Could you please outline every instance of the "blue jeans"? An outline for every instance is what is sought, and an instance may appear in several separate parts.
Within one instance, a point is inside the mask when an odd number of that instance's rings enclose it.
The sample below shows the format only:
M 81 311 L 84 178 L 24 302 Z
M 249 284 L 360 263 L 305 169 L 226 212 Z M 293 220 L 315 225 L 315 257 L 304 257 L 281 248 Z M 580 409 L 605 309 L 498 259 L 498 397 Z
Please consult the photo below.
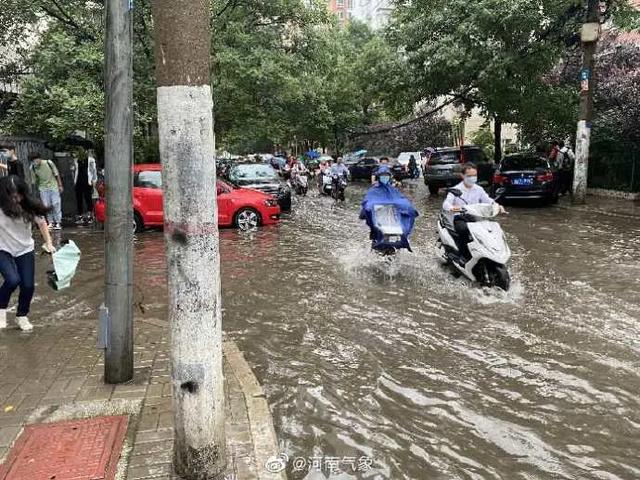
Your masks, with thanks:
M 0 288 L 0 309 L 7 309 L 11 296 L 16 289 L 20 287 L 17 312 L 18 317 L 28 315 L 32 298 L 35 290 L 35 255 L 34 250 L 18 257 L 14 257 L 6 251 L 0 251 L 0 273 L 4 279 L 4 282 Z
M 47 215 L 47 220 L 49 224 L 60 223 L 62 218 L 61 207 L 61 199 L 60 192 L 56 190 L 40 190 L 40 196 L 41 200 L 45 206 L 49 207 L 53 210 Z

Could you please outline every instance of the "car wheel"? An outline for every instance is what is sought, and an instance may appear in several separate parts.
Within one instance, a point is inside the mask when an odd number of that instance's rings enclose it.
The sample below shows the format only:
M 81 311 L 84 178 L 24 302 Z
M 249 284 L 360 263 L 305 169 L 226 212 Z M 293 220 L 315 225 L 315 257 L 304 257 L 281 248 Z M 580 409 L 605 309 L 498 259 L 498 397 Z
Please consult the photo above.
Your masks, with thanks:
M 248 231 L 256 229 L 260 224 L 260 216 L 258 212 L 253 209 L 249 208 L 244 208 L 236 213 L 234 221 L 235 226 L 239 229 L 243 231 Z
M 138 212 L 134 212 L 133 231 L 134 235 L 136 233 L 141 233 L 145 230 L 144 222 L 141 216 Z
M 439 187 L 435 185 L 431 184 L 428 184 L 428 188 L 431 196 L 437 196 L 437 195 L 439 191 Z

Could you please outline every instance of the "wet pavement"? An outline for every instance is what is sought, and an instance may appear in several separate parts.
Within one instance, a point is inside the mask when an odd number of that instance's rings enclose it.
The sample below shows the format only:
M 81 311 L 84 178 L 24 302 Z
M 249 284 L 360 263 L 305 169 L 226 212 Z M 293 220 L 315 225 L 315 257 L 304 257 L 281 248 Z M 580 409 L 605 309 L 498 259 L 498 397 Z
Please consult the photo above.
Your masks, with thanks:
M 585 209 L 509 207 L 511 213 L 501 220 L 514 254 L 511 266 L 513 285 L 511 292 L 482 290 L 461 279 L 455 279 L 441 265 L 435 251 L 435 221 L 442 199 L 429 199 L 424 186 L 414 183 L 405 188 L 421 212 L 412 240 L 414 253 L 400 253 L 391 263 L 370 252 L 366 227 L 358 219 L 358 206 L 365 188 L 353 185 L 347 192 L 347 204 L 339 207 L 313 193 L 294 204 L 294 213 L 278 226 L 244 234 L 231 230 L 221 231 L 224 330 L 239 345 L 266 390 L 282 449 L 291 457 L 372 457 L 374 470 L 362 475 L 347 470 L 330 478 L 433 479 L 640 479 L 640 218 L 611 216 Z M 72 291 L 37 299 L 33 323 L 61 323 L 71 314 L 84 314 L 89 322 L 102 296 L 102 241 L 100 232 L 69 232 L 83 251 L 81 270 Z M 164 250 L 161 232 L 148 232 L 136 239 L 136 296 L 142 316 L 164 315 Z M 290 471 L 290 479 L 326 478 L 317 472 Z M 53 301 L 58 311 L 48 315 Z

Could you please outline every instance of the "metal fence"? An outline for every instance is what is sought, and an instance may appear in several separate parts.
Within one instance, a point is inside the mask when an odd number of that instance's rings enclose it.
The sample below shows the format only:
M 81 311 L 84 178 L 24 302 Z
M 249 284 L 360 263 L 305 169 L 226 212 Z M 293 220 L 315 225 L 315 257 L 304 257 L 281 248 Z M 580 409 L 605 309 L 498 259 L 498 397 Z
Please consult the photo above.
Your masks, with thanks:
M 588 185 L 592 188 L 598 188 L 628 192 L 640 192 L 640 147 L 637 145 L 613 145 L 609 144 L 607 148 L 602 148 L 596 145 L 592 148 L 589 163 L 589 174 Z

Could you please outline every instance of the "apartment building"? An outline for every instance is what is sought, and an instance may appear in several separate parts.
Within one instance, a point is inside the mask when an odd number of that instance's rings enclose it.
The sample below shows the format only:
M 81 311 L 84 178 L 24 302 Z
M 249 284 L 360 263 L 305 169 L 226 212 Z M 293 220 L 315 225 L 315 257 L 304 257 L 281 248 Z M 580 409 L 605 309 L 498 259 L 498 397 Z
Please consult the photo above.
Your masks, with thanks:
M 328 6 L 330 11 L 337 15 L 340 22 L 344 24 L 350 20 L 352 16 L 353 11 L 356 0 L 330 0 Z

